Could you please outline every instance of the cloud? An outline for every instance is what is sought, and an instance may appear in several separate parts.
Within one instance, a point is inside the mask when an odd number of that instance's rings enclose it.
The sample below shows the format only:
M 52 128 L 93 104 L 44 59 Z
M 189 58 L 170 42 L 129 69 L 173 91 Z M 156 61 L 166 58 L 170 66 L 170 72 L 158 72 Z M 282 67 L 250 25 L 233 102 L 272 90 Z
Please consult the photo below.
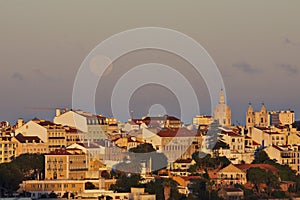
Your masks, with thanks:
M 289 38 L 285 38 L 284 40 L 284 44 L 295 46 L 300 46 L 300 44 L 290 40 Z
M 244 72 L 244 73 L 251 74 L 257 74 L 262 72 L 261 70 L 254 67 L 248 63 L 244 62 L 239 62 L 241 63 L 236 63 L 232 65 L 233 67 L 238 69 Z
M 279 65 L 280 68 L 287 72 L 291 74 L 297 74 L 299 71 L 298 67 L 293 65 L 287 64 L 283 64 Z
M 19 72 L 16 72 L 12 74 L 11 78 L 19 81 L 23 81 L 25 79 L 23 75 Z
M 58 77 L 54 77 L 49 75 L 48 74 L 43 72 L 43 71 L 39 69 L 34 69 L 36 70 L 33 70 L 36 74 L 42 78 L 47 80 L 50 81 L 57 81 L 60 79 Z

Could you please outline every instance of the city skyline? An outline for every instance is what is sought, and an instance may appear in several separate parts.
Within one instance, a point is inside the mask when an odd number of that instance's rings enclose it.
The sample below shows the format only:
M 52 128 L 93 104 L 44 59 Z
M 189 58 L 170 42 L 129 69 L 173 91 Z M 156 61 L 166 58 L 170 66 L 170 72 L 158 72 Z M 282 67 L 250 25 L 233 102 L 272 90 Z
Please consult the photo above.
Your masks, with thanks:
M 1 53 L 0 64 L 2 68 L 1 89 L 1 104 L 6 106 L 0 106 L 1 120 L 16 121 L 19 116 L 27 120 L 37 117 L 51 119 L 53 115 L 52 111 L 42 111 L 26 109 L 29 107 L 72 107 L 72 89 L 76 73 L 80 65 L 88 53 L 100 42 L 112 35 L 130 28 L 149 26 L 165 27 L 180 31 L 195 39 L 206 49 L 218 66 L 224 80 L 227 97 L 227 102 L 232 109 L 233 122 L 244 120 L 248 102 L 252 102 L 255 110 L 259 109 L 261 103 L 264 102 L 268 110 L 294 109 L 296 116 L 300 113 L 299 94 L 297 86 L 299 82 L 299 66 L 300 30 L 296 25 L 300 15 L 297 9 L 299 2 L 293 1 L 288 3 L 279 1 L 253 2 L 241 3 L 237 1 L 221 2 L 194 2 L 187 4 L 180 2 L 163 2 L 159 7 L 153 4 L 144 2 L 122 3 L 122 6 L 116 7 L 110 2 L 101 3 L 95 2 L 88 4 L 77 1 L 68 4 L 48 2 L 41 3 L 34 1 L 29 1 L 25 3 L 2 1 L 0 8 L 0 21 L 2 28 L 0 49 Z M 104 78 L 105 88 L 100 87 L 97 91 L 97 113 L 110 116 L 109 107 L 109 95 L 100 95 L 109 93 L 118 77 L 135 64 L 151 61 L 158 61 L 163 62 L 187 74 L 188 79 L 199 87 L 196 91 L 200 101 L 201 114 L 211 115 L 210 104 L 204 96 L 208 96 L 207 89 L 201 77 L 194 77 L 187 64 L 174 56 L 155 52 L 138 52 L 117 60 L 108 76 Z M 142 98 L 143 93 L 151 93 L 150 89 L 145 87 L 136 92 L 135 97 L 132 101 L 132 110 L 139 116 L 146 114 L 150 106 L 155 103 L 165 104 L 171 102 L 167 109 L 169 115 L 179 115 L 178 107 L 175 100 L 169 101 L 174 97 L 166 89 L 155 86 L 153 90 L 166 93 L 165 99 Z M 110 9 L 116 10 L 115 14 L 110 14 Z M 151 14 L 150 10 L 155 11 L 156 15 Z M 15 15 L 15 11 L 23 14 Z

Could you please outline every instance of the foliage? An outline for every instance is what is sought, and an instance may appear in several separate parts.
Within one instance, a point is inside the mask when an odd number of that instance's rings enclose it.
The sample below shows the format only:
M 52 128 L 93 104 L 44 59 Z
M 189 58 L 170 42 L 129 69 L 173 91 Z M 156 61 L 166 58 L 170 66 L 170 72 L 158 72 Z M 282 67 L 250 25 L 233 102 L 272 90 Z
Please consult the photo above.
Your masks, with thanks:
M 35 154 L 22 154 L 9 163 L 6 163 L 0 164 L 0 187 L 6 190 L 10 193 L 14 192 L 15 191 L 19 188 L 19 184 L 24 180 L 33 179 L 37 177 L 39 175 L 44 172 L 44 157 L 43 155 Z
M 114 184 L 110 186 L 110 190 L 116 191 L 119 192 L 130 192 L 130 188 L 133 187 L 141 187 L 140 183 L 139 182 L 141 178 L 139 174 L 133 174 L 129 176 L 128 176 L 124 174 L 120 176 L 119 176 L 117 180 L 116 184 Z
M 201 156 L 201 152 L 195 152 L 192 156 L 195 161 L 196 161 L 196 165 L 202 169 L 214 168 L 212 169 L 214 169 L 218 167 L 224 167 L 228 166 L 231 162 L 224 156 L 222 157 L 212 158 L 211 155 L 208 154 L 203 157 Z
M 86 182 L 85 185 L 85 189 L 87 190 L 91 190 L 96 189 L 96 187 L 93 183 L 89 182 Z
M 146 166 L 151 168 L 152 171 L 158 171 L 158 170 L 166 167 L 168 163 L 167 158 L 163 153 L 159 153 L 153 148 L 152 144 L 144 143 L 146 144 L 141 144 L 134 148 L 130 149 L 127 157 L 128 159 L 123 162 L 119 163 L 114 166 L 115 169 L 117 174 L 121 174 L 140 173 L 142 168 L 141 163 L 146 163 Z M 151 166 L 149 166 L 150 164 L 151 162 Z
M 145 185 L 145 191 L 149 193 L 150 194 L 156 194 L 156 199 L 165 199 L 164 192 L 164 188 L 169 187 L 170 189 L 170 199 L 173 200 L 181 199 L 181 195 L 179 193 L 177 188 L 178 184 L 177 182 L 171 179 L 158 178 L 160 179 L 155 179 L 155 180 L 150 182 Z
M 296 127 L 299 132 L 300 130 L 300 121 L 295 121 L 292 125 L 295 129 Z

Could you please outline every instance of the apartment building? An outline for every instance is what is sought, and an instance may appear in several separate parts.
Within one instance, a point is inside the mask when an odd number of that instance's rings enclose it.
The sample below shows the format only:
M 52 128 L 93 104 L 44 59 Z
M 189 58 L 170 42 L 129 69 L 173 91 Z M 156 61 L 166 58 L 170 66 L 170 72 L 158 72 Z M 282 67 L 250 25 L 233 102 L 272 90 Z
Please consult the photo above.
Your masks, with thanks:
M 78 129 L 87 134 L 82 134 L 82 138 L 80 138 L 81 141 L 86 142 L 94 142 L 99 141 L 105 139 L 107 139 L 107 124 L 106 117 L 78 110 L 71 110 L 61 113 L 60 109 L 56 109 L 56 115 L 54 119 L 54 123 L 63 125 L 64 126 L 69 126 Z
M 86 177 L 86 173 L 88 170 L 88 161 L 87 154 L 86 154 L 80 149 L 72 148 L 74 149 L 67 149 L 63 148 L 50 152 L 51 153 L 45 155 L 45 179 L 52 180 L 74 179 L 77 180 L 83 179 Z
M 243 171 L 237 167 L 232 164 L 231 164 L 226 167 L 222 169 L 217 172 L 217 177 L 216 184 L 224 186 L 224 185 L 245 184 L 247 181 L 246 176 L 246 172 Z
M 270 159 L 274 159 L 280 164 L 285 165 L 285 164 L 290 166 L 292 169 L 297 171 L 297 175 L 298 174 L 300 173 L 300 145 L 294 144 L 290 145 L 273 145 L 269 146 L 263 150 L 267 153 L 270 158 Z
M 0 163 L 10 162 L 13 158 L 17 156 L 17 150 L 16 152 L 17 146 L 17 142 L 14 141 L 12 135 L 11 137 L 11 133 L 5 132 L 1 132 L 0 135 Z
M 20 133 L 12 139 L 17 145 L 16 152 L 16 156 L 18 156 L 22 154 L 45 154 L 49 152 L 48 148 L 48 144 L 43 142 L 39 137 L 35 136 L 24 136 Z

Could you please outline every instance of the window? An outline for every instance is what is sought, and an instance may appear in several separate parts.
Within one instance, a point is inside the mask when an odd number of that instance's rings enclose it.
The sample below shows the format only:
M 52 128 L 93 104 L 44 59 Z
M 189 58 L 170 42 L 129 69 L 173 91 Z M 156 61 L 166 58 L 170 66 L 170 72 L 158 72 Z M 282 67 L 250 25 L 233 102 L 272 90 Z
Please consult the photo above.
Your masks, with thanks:
M 235 142 L 235 138 L 232 138 L 232 142 Z

